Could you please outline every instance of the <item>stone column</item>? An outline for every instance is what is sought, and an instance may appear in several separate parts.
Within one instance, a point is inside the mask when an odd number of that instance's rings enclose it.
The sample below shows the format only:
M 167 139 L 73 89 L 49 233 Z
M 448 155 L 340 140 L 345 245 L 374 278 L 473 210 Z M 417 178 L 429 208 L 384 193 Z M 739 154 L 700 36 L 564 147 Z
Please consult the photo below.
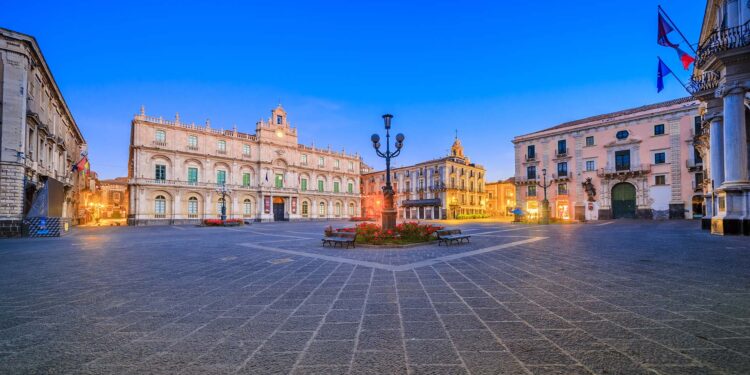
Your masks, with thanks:
M 719 187 L 724 181 L 724 158 L 723 125 L 723 117 L 717 114 L 710 118 L 710 124 L 709 133 L 710 141 L 709 146 L 710 158 L 710 179 L 713 181 L 714 187 Z
M 742 184 L 748 183 L 748 170 L 747 139 L 745 119 L 745 111 L 744 98 L 746 90 L 742 87 L 736 87 L 727 91 L 724 97 L 724 117 L 723 130 L 724 152 L 724 166 L 725 180 L 722 185 L 723 186 Z

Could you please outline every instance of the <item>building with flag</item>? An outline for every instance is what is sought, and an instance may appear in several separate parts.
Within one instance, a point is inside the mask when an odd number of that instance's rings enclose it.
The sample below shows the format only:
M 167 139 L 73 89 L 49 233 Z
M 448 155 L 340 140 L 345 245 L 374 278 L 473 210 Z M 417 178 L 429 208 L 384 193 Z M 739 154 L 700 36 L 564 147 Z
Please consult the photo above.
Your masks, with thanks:
M 298 144 L 298 129 L 289 123 L 285 109 L 280 105 L 271 111 L 271 118 L 256 122 L 254 134 L 241 132 L 235 127 L 230 130 L 214 128 L 208 120 L 202 125 L 182 122 L 178 114 L 173 120 L 147 116 L 144 109 L 132 119 L 128 171 L 128 224 L 133 225 L 198 223 L 202 219 L 219 218 L 223 201 L 218 189 L 224 184 L 230 191 L 226 204 L 227 217 L 252 221 L 278 221 L 347 218 L 360 215 L 360 156 L 327 148 Z
M 702 171 L 703 161 L 694 144 L 694 136 L 700 132 L 701 119 L 698 113 L 698 101 L 688 97 L 568 122 L 514 138 L 515 162 L 516 205 L 530 218 L 540 216 L 544 197 L 544 183 L 548 184 L 547 195 L 552 217 L 561 220 L 597 220 L 622 218 L 665 219 L 700 218 L 703 214 Z
M 715 234 L 739 234 L 750 235 L 750 167 L 749 163 L 750 117 L 748 94 L 750 88 L 750 3 L 743 1 L 707 0 L 692 78 L 688 86 L 694 97 L 700 100 L 703 117 L 703 130 L 694 140 L 707 164 L 707 172 L 703 190 L 707 214 L 703 223 L 703 228 Z
M 86 149 L 85 140 L 70 111 L 35 38 L 24 34 L 0 28 L 0 87 L 2 91 L 2 101 L 0 105 L 0 216 L 0 236 L 16 236 L 24 232 L 33 236 L 49 236 L 60 235 L 76 224 L 80 194 L 86 188 L 84 178 L 73 170 L 73 165 L 80 161 Z

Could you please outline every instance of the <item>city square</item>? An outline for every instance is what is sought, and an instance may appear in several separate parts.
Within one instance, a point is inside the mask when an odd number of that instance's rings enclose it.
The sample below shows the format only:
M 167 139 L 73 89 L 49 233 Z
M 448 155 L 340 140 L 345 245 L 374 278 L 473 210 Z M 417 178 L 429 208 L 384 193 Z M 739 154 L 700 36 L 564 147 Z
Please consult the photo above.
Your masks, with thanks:
M 406 249 L 323 249 L 319 243 L 324 223 L 267 223 L 234 228 L 178 226 L 86 228 L 61 239 L 8 239 L 0 252 L 0 305 L 2 316 L 0 371 L 6 373 L 325 374 L 585 374 L 590 373 L 737 374 L 746 373 L 750 348 L 750 314 L 747 246 L 741 237 L 721 238 L 696 230 L 697 222 L 605 222 L 599 224 L 546 226 L 485 222 L 459 224 L 471 236 L 471 244 L 437 247 L 433 244 Z M 654 236 L 653 225 L 668 236 Z

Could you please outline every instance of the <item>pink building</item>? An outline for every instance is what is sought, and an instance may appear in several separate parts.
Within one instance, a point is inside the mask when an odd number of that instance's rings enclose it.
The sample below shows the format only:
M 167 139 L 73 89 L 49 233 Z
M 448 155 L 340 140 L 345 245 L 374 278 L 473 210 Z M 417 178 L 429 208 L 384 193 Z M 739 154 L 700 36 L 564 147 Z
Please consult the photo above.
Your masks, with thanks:
M 515 173 L 517 205 L 531 217 L 541 214 L 542 201 L 544 197 L 544 182 L 548 183 L 547 194 L 552 218 L 567 220 L 594 220 L 618 218 L 669 219 L 701 218 L 704 211 L 702 196 L 703 174 L 703 163 L 693 144 L 694 135 L 701 130 L 701 118 L 698 113 L 699 103 L 690 97 L 674 100 L 568 122 L 536 132 L 514 138 L 515 152 Z

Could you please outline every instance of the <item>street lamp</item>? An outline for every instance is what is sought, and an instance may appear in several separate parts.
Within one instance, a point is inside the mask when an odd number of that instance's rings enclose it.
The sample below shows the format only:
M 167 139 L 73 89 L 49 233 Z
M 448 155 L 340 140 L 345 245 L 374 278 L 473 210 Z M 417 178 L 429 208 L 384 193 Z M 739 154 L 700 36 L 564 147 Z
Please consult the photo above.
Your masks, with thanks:
M 216 190 L 217 193 L 221 195 L 222 202 L 221 209 L 221 214 L 220 218 L 222 222 L 222 224 L 225 224 L 226 218 L 226 199 L 227 195 L 231 194 L 232 191 L 227 187 L 225 183 L 221 183 L 219 187 Z
M 552 180 L 548 185 L 546 179 L 547 171 L 545 167 L 542 171 L 543 177 L 543 182 L 541 185 L 537 180 L 536 185 L 543 188 L 544 194 L 544 198 L 542 202 L 542 217 L 540 223 L 543 224 L 549 224 L 550 212 L 549 206 L 549 202 L 547 198 L 547 188 L 552 185 Z
M 396 135 L 396 144 L 395 142 L 396 151 L 390 152 L 390 136 L 389 131 L 391 127 L 391 119 L 394 117 L 390 114 L 383 115 L 386 132 L 386 152 L 380 152 L 380 136 L 374 133 L 371 137 L 372 143 L 377 155 L 386 160 L 386 185 L 382 188 L 384 196 L 384 207 L 382 211 L 382 229 L 385 230 L 393 229 L 396 224 L 396 212 L 393 199 L 394 193 L 391 181 L 390 163 L 391 159 L 396 157 L 400 154 L 405 136 L 400 133 Z

